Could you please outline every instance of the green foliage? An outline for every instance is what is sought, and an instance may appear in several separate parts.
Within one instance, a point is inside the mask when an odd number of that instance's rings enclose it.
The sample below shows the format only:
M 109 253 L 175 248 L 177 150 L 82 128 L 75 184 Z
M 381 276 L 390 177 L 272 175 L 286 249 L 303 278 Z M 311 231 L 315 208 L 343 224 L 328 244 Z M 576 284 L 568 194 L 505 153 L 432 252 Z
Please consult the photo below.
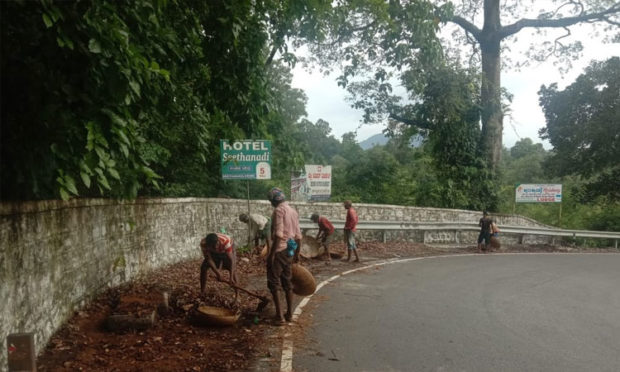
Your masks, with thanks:
M 543 166 L 544 162 L 548 159 L 549 153 L 544 149 L 540 143 L 536 144 L 529 138 L 525 138 L 516 142 L 509 152 L 502 155 L 502 171 L 505 184 L 512 185 L 519 183 L 544 183 L 544 180 L 548 180 L 548 175 Z
M 617 144 L 609 133 L 617 133 L 618 58 L 594 65 L 580 80 L 561 92 L 554 86 L 540 90 L 549 120 L 545 135 L 555 147 L 553 155 L 527 138 L 505 151 L 498 180 L 482 154 L 480 120 L 481 105 L 479 76 L 454 64 L 446 64 L 435 35 L 442 19 L 452 19 L 452 4 L 437 8 L 430 2 L 289 0 L 285 1 L 136 1 L 60 2 L 45 0 L 38 2 L 1 2 L 2 21 L 1 199 L 35 199 L 83 196 L 127 197 L 146 196 L 198 196 L 246 198 L 263 199 L 272 185 L 290 189 L 290 172 L 309 164 L 332 164 L 332 200 L 512 212 L 515 183 L 563 183 L 562 221 L 558 205 L 519 205 L 516 211 L 547 223 L 572 228 L 619 229 L 618 203 L 610 197 L 618 189 Z M 327 122 L 305 120 L 305 93 L 292 87 L 289 65 L 297 62 L 287 46 L 309 40 L 318 42 L 310 47 L 329 67 L 335 60 L 344 63 L 340 84 L 349 88 L 356 106 L 364 111 L 368 122 L 391 116 L 388 144 L 364 152 L 356 142 L 355 133 L 348 133 L 338 142 Z M 219 139 L 261 138 L 273 141 L 273 180 L 245 182 L 221 180 Z M 406 103 L 392 91 L 393 73 L 397 73 L 410 98 Z M 422 148 L 411 148 L 410 137 L 421 134 L 426 138 Z M 367 71 L 372 80 L 353 82 Z M 546 163 L 555 167 L 557 175 L 542 167 Z
M 609 201 L 607 197 L 598 197 L 585 202 L 586 196 L 590 194 L 588 187 L 591 180 L 574 175 L 556 176 L 545 170 L 544 165 L 552 153 L 544 150 L 540 144 L 533 144 L 531 140 L 527 138 L 517 142 L 513 148 L 505 151 L 501 167 L 501 183 L 499 211 L 503 213 L 514 213 L 527 216 L 543 223 L 564 228 L 593 230 L 618 231 L 620 219 L 618 215 L 618 202 Z M 562 203 L 521 203 L 515 204 L 515 185 L 519 183 L 551 183 L 563 185 L 563 196 Z
M 332 157 L 339 155 L 342 150 L 340 143 L 331 133 L 330 124 L 320 118 L 315 124 L 303 118 L 298 125 L 298 131 L 295 136 L 295 140 L 301 144 L 306 163 L 311 164 L 327 164 Z
M 544 86 L 539 90 L 540 100 L 547 121 L 546 127 L 540 130 L 541 137 L 550 141 L 554 148 L 554 153 L 548 162 L 549 168 L 559 175 L 574 174 L 591 179 L 586 186 L 589 190 L 588 198 L 592 199 L 598 195 L 604 195 L 614 200 L 620 200 L 620 162 L 620 138 L 612 133 L 620 133 L 620 58 L 615 57 L 603 62 L 595 62 L 572 84 L 562 91 L 557 90 L 557 84 L 553 84 L 549 87 Z
M 283 94 L 275 94 L 270 85 L 266 51 L 274 33 L 264 8 L 277 9 L 279 2 L 223 1 L 211 2 L 138 0 L 126 4 L 113 1 L 83 2 L 58 2 L 43 0 L 39 2 L 2 2 L 2 199 L 35 199 L 80 196 L 135 197 L 139 195 L 216 195 L 230 187 L 219 178 L 219 138 L 270 138 L 269 133 L 279 133 L 288 122 L 276 119 L 290 108 L 276 104 Z M 284 148 L 282 159 L 296 158 Z M 281 22 L 297 13 L 290 12 L 280 16 Z
M 389 153 L 380 147 L 375 147 L 364 152 L 362 156 L 354 160 L 347 169 L 347 179 L 349 186 L 353 192 L 359 195 L 372 195 L 372 198 L 378 203 L 389 204 L 393 203 L 391 192 L 396 182 L 397 178 L 398 163 L 392 154 Z
M 398 80 L 413 103 L 423 89 L 427 75 L 451 56 L 461 60 L 464 49 L 472 45 L 469 63 L 481 72 L 485 79 L 478 86 L 481 97 L 482 147 L 486 163 L 495 171 L 500 160 L 503 126 L 502 89 L 499 78 L 504 62 L 500 53 L 505 44 L 517 39 L 514 35 L 526 29 L 543 30 L 566 29 L 568 34 L 536 39 L 539 45 L 533 44 L 526 58 L 512 62 L 519 66 L 534 60 L 546 60 L 552 56 L 566 63 L 577 57 L 582 48 L 581 42 L 571 38 L 569 27 L 579 24 L 602 25 L 606 38 L 617 37 L 617 27 L 620 8 L 613 0 L 578 2 L 548 1 L 543 4 L 536 3 L 534 9 L 525 2 L 516 0 L 503 2 L 493 1 L 366 1 L 344 0 L 331 2 L 332 10 L 321 12 L 316 31 L 302 35 L 310 41 L 311 59 L 315 59 L 325 68 L 331 70 L 335 64 L 342 70 L 337 83 L 349 90 L 353 107 L 363 110 L 365 122 L 379 122 L 387 117 L 404 122 L 414 121 L 409 117 L 411 105 L 403 104 L 399 96 L 393 93 L 393 83 Z M 439 31 L 449 23 L 457 26 L 458 32 L 451 32 L 443 41 L 438 38 Z M 538 17 L 519 19 L 533 11 L 538 13 Z
M 333 177 L 332 196 L 336 201 L 345 199 L 390 204 L 413 205 L 453 208 L 486 209 L 497 210 L 497 180 L 485 165 L 479 146 L 481 134 L 479 126 L 480 115 L 479 94 L 476 75 L 452 66 L 436 66 L 423 81 L 420 94 L 416 96 L 416 103 L 406 107 L 409 116 L 415 124 L 417 130 L 411 130 L 413 125 L 392 125 L 387 132 L 392 138 L 387 146 L 363 151 L 355 141 L 354 135 L 350 133 L 343 136 L 341 150 L 326 151 L 324 147 L 317 144 L 314 136 L 304 141 L 313 143 L 312 147 L 317 150 L 313 157 L 327 158 L 331 156 Z M 412 149 L 409 144 L 412 136 L 419 134 L 417 127 L 425 128 L 426 144 L 422 149 Z M 323 143 L 327 143 L 328 129 L 316 135 Z
M 414 109 L 416 121 L 429 129 L 429 146 L 440 181 L 439 192 L 442 197 L 441 205 L 445 207 L 481 210 L 485 209 L 492 210 L 497 209 L 493 173 L 488 169 L 482 156 L 481 145 L 479 89 L 475 75 L 451 66 L 436 68 L 429 77 L 422 95 L 422 101 Z
M 236 250 L 238 254 L 248 254 L 252 253 L 253 247 L 254 246 L 246 244 L 241 246 L 236 246 Z

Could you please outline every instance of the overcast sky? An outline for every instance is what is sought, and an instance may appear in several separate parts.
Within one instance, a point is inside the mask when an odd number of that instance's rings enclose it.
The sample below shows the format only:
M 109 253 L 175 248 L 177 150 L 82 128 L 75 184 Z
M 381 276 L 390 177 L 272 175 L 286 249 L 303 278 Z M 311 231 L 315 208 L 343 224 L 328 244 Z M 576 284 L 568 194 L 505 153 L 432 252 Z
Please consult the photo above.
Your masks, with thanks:
M 545 125 L 544 117 L 538 102 L 538 91 L 543 84 L 548 85 L 556 81 L 561 89 L 572 83 L 584 70 L 592 60 L 604 60 L 613 56 L 620 56 L 620 44 L 602 44 L 586 37 L 582 39 L 584 47 L 583 57 L 573 63 L 572 69 L 563 76 L 552 62 L 538 63 L 518 71 L 503 70 L 502 75 L 502 84 L 514 96 L 511 106 L 511 115 L 504 118 L 503 146 L 510 148 L 521 138 L 531 138 L 534 143 L 543 143 L 544 147 L 549 149 L 550 145 L 542 141 L 538 136 L 538 130 Z M 346 92 L 335 83 L 335 75 L 324 76 L 317 70 L 313 72 L 306 71 L 300 66 L 296 66 L 292 86 L 304 90 L 308 98 L 307 109 L 308 119 L 313 122 L 322 119 L 330 123 L 334 136 L 339 139 L 346 132 L 357 131 L 357 140 L 360 142 L 375 134 L 381 133 L 385 125 L 361 125 L 361 112 L 352 109 L 345 100 Z

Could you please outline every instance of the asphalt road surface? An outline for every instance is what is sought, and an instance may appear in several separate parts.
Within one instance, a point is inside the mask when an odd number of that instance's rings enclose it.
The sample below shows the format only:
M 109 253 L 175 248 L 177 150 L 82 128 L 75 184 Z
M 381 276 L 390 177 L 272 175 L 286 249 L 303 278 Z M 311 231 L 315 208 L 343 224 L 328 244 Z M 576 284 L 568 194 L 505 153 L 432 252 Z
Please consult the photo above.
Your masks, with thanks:
M 498 254 L 434 258 L 395 263 L 346 275 L 323 287 L 309 303 L 313 306 L 311 327 L 306 330 L 304 342 L 294 341 L 293 371 L 601 371 L 620 372 L 620 254 Z

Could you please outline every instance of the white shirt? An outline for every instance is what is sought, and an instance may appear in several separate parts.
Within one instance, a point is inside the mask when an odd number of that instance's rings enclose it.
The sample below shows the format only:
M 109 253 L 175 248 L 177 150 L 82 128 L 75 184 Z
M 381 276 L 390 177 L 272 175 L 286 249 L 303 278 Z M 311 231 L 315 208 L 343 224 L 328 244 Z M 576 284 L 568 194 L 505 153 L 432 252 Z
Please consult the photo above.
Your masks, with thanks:
M 250 237 L 253 238 L 256 236 L 257 232 L 263 229 L 268 222 L 268 218 L 258 214 L 250 214 L 249 217 L 249 223 Z

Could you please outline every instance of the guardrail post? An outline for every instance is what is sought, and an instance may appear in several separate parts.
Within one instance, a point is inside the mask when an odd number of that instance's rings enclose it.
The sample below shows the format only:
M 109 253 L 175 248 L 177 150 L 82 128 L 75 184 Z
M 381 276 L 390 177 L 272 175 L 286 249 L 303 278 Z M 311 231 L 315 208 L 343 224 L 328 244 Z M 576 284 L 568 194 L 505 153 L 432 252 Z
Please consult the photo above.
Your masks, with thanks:
M 618 240 L 616 240 L 618 239 L 614 240 L 615 244 L 615 247 L 617 250 L 618 246 Z
M 385 243 L 386 243 L 386 230 L 382 230 L 382 242 Z

